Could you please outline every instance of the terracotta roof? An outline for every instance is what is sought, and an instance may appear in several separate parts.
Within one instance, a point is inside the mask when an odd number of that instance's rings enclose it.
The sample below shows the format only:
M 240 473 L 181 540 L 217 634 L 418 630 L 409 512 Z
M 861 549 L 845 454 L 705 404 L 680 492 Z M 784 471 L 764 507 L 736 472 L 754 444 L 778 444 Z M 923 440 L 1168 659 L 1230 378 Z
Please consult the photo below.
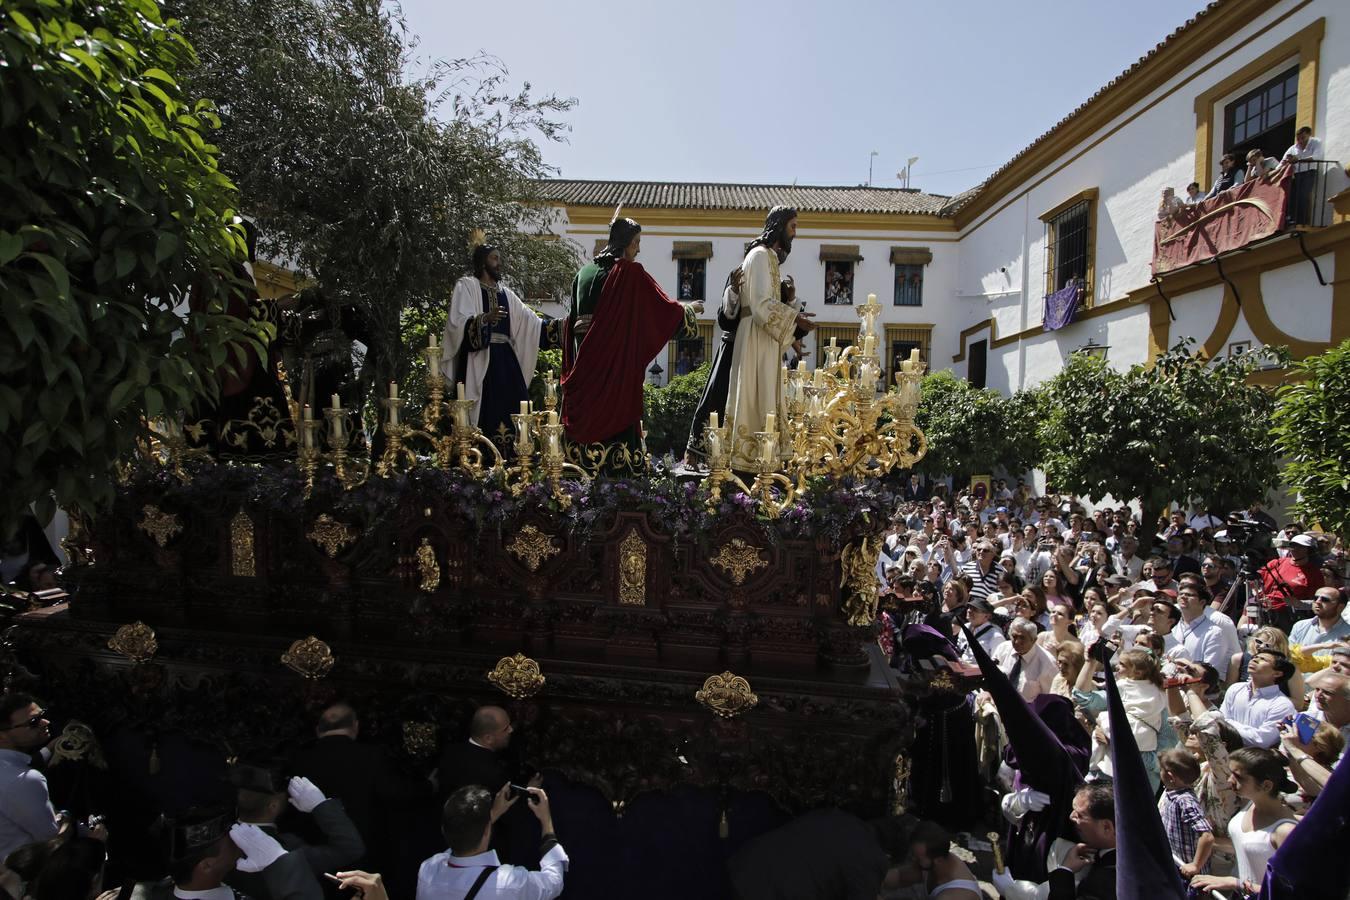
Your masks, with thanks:
M 984 180 L 979 186 L 957 195 L 943 210 L 943 215 L 952 215 L 1015 164 L 1071 120 L 1077 117 L 1120 83 L 1129 77 L 1189 30 L 1214 13 L 1225 4 L 1225 0 L 1213 0 L 1203 9 L 1176 29 L 1128 68 L 1109 82 L 1049 129 L 1034 140 Z
M 858 213 L 940 215 L 950 197 L 897 188 L 700 183 L 629 181 L 601 181 L 550 179 L 542 182 L 544 199 L 560 204 L 585 206 L 650 208 L 766 211 L 773 205 L 791 205 L 804 212 Z

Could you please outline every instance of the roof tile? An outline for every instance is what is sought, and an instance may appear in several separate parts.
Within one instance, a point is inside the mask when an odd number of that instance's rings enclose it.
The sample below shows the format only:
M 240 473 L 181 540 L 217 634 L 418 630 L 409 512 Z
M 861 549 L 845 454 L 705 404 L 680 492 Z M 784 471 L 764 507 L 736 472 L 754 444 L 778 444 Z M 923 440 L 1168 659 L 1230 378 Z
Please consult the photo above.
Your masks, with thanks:
M 627 181 L 602 181 L 549 179 L 542 183 L 544 199 L 561 204 L 586 206 L 685 209 L 766 211 L 774 205 L 792 205 L 802 212 L 861 213 L 940 216 L 950 197 L 897 188 L 702 183 Z

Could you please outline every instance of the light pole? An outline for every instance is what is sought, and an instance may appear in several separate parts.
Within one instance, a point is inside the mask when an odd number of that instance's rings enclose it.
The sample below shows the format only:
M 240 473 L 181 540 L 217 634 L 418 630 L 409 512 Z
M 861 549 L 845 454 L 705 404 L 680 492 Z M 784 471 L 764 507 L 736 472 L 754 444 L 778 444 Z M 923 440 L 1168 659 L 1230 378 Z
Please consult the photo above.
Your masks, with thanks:
M 873 185 L 873 161 L 878 155 L 878 151 L 872 150 L 869 156 L 869 174 L 867 183 L 869 187 Z

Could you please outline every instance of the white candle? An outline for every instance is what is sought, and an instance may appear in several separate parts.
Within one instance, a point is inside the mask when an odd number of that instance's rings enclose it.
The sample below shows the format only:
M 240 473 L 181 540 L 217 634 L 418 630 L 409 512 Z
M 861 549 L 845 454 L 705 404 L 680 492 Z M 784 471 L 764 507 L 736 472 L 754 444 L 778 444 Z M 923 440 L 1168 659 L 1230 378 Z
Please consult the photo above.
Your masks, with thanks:
M 548 410 L 548 424 L 551 426 L 557 426 L 558 422 L 558 415 L 556 410 Z
M 336 393 L 331 394 L 331 408 L 336 410 L 341 408 L 339 395 Z
M 875 349 L 875 336 L 869 333 L 864 340 L 864 356 L 873 356 Z
M 461 401 L 465 400 L 465 386 L 463 382 L 457 382 L 457 399 Z
M 392 399 L 398 399 L 398 387 L 397 382 L 391 381 L 389 388 L 389 397 Z
M 824 379 L 825 373 L 824 369 L 819 369 L 819 368 L 814 371 L 813 382 L 815 387 L 824 387 L 825 383 Z
M 714 430 L 719 429 L 719 417 L 718 412 L 714 411 L 710 413 L 709 420 L 709 427 Z
M 428 347 L 433 349 L 437 347 L 438 340 L 436 335 L 433 331 L 429 331 L 428 336 Z
M 912 362 L 907 359 L 902 362 L 901 367 L 901 373 L 908 373 L 912 371 Z
M 917 347 L 912 348 L 909 360 L 911 364 L 911 369 L 917 369 L 921 362 L 920 353 L 919 349 Z
M 830 337 L 829 348 L 832 350 L 837 349 L 837 337 Z
M 765 431 L 772 433 L 776 431 L 776 414 L 772 412 L 766 414 L 765 423 Z
M 877 296 L 873 293 L 869 293 L 867 296 L 867 304 L 865 305 L 872 306 L 877 305 Z
M 530 406 L 529 401 L 523 400 L 520 403 L 520 409 L 519 411 L 522 416 L 528 415 Z
M 303 408 L 303 419 L 306 421 L 313 421 L 313 411 L 309 404 L 305 404 Z

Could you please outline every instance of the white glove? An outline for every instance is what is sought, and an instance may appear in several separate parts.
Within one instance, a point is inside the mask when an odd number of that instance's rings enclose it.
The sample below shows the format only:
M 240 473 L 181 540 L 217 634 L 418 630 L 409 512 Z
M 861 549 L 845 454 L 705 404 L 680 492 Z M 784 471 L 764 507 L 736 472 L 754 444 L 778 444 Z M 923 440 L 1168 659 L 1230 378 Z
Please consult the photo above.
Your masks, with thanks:
M 230 830 L 230 838 L 243 854 L 236 864 L 237 869 L 244 872 L 260 872 L 285 855 L 287 851 L 279 842 L 256 825 L 235 823 Z
M 990 876 L 990 881 L 996 889 L 1001 897 L 1009 896 L 1014 885 L 1014 880 L 1007 869 L 1001 872 L 993 871 Z
M 295 806 L 300 812 L 309 813 L 327 799 L 323 792 L 307 778 L 297 776 L 290 779 L 288 783 L 288 792 L 291 804 Z
M 1003 796 L 1001 803 L 1001 808 L 1005 817 L 1010 823 L 1017 824 L 1028 812 L 1039 811 L 1043 810 L 1050 802 L 1049 795 L 1029 787 L 1024 787 Z

